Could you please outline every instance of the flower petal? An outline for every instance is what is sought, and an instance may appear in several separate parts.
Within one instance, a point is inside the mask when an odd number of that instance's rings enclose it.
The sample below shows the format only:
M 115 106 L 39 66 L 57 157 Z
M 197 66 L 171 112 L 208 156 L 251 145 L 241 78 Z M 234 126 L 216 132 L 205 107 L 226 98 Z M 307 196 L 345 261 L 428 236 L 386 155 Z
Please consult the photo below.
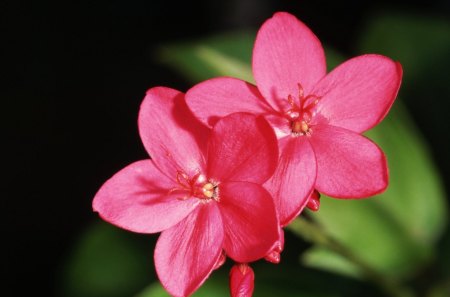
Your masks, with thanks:
M 180 170 L 189 175 L 195 174 L 198 170 L 203 171 L 204 167 L 204 149 L 206 146 L 206 138 L 208 135 L 208 129 L 199 123 L 193 116 L 185 104 L 183 93 L 169 88 L 161 87 L 156 87 L 147 91 L 146 96 L 142 102 L 139 114 L 139 131 L 143 144 L 158 168 L 170 178 L 175 179 Z
M 265 182 L 273 173 L 277 165 L 278 153 L 278 146 L 276 137 L 274 131 L 263 117 L 258 117 L 244 113 L 235 113 L 220 120 L 214 127 L 211 134 L 208 145 L 208 151 L 207 170 L 209 177 L 218 181 L 247 181 L 259 183 Z
M 388 186 L 388 170 L 385 156 L 379 147 L 371 141 L 363 136 L 351 131 L 342 128 L 325 125 L 317 125 L 314 129 L 310 140 L 315 152 L 318 166 L 317 171 L 316 187 L 318 191 L 330 196 L 341 198 L 359 198 L 371 196 L 382 192 Z
M 154 260 L 157 273 L 162 284 L 171 295 L 176 296 L 189 296 L 204 282 L 214 268 L 222 253 L 222 248 L 224 236 L 221 217 L 216 202 L 201 204 L 188 217 L 175 226 L 163 232 L 158 240 L 155 250 Z
M 384 56 L 371 54 L 357 57 L 349 60 L 339 66 L 330 73 L 316 85 L 312 93 L 317 96 L 322 97 L 317 106 L 318 113 L 325 118 L 329 125 L 337 126 L 361 133 L 371 128 L 380 122 L 386 115 L 394 101 L 398 92 L 400 86 L 402 75 L 402 70 L 401 65 Z
M 298 83 L 302 84 L 305 94 L 309 93 L 314 85 L 326 74 L 326 65 L 324 52 L 321 43 L 311 30 L 294 16 L 284 12 L 278 12 L 270 19 L 265 22 L 260 29 L 257 35 L 253 52 L 253 73 L 259 89 L 268 102 L 278 111 L 279 100 L 286 99 L 288 95 L 297 96 L 299 93 Z
M 176 224 L 189 214 L 195 207 L 198 203 L 198 199 L 192 199 L 180 200 L 176 193 L 170 193 L 170 189 L 174 187 L 174 183 L 157 169 L 151 160 L 143 160 L 131 164 L 117 173 L 104 184 L 97 193 L 93 201 L 93 209 L 98 212 L 104 220 L 125 229 L 136 232 L 145 233 L 153 233 L 162 231 Z
M 285 226 L 299 214 L 307 203 L 309 196 L 313 190 L 316 177 L 316 161 L 314 152 L 306 136 L 294 137 L 289 136 L 280 140 L 280 157 L 278 166 L 274 174 L 263 186 L 271 193 L 277 207 L 281 225 Z
M 272 110 L 262 97 L 258 90 L 254 85 L 238 79 L 226 77 L 221 77 L 205 81 L 196 85 L 186 93 L 186 101 L 188 106 L 196 117 L 203 123 L 211 127 L 221 118 L 235 112 L 248 112 L 254 114 L 260 114 L 269 112 Z
M 250 262 L 265 257 L 279 238 L 279 225 L 273 200 L 269 193 L 261 186 L 253 183 L 245 182 L 225 182 L 220 185 L 220 200 L 219 205 L 222 217 L 225 233 L 224 248 L 227 255 L 234 260 L 241 263 Z

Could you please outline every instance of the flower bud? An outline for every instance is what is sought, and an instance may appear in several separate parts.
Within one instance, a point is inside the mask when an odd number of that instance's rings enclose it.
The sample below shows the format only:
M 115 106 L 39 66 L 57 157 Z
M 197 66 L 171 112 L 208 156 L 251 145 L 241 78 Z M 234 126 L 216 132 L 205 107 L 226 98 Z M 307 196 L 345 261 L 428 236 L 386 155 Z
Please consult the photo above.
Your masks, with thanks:
M 314 190 L 312 194 L 311 194 L 309 198 L 306 206 L 311 210 L 314 211 L 318 211 L 320 206 L 320 193 L 316 190 Z
M 254 273 L 251 267 L 244 263 L 245 264 L 235 264 L 232 268 L 230 272 L 230 293 L 231 297 L 251 297 L 253 293 L 254 289 Z
M 264 259 L 269 262 L 276 264 L 280 263 L 280 255 L 284 248 L 284 232 L 282 228 L 280 226 L 279 235 L 279 239 L 275 242 L 270 251 L 265 257 Z

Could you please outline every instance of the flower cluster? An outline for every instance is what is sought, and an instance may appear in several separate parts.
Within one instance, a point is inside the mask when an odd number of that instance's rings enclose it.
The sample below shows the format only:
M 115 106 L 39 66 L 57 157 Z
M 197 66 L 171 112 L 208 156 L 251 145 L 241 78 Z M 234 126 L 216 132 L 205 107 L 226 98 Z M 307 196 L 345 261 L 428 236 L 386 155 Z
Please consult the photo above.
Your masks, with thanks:
M 230 77 L 213 78 L 196 85 L 185 94 L 169 88 L 155 87 L 148 91 L 141 106 L 138 123 L 141 139 L 151 159 L 136 162 L 121 170 L 103 185 L 94 198 L 93 207 L 104 220 L 127 230 L 143 233 L 161 233 L 155 249 L 154 260 L 159 279 L 168 292 L 174 296 L 190 296 L 227 257 L 236 262 L 230 273 L 231 296 L 252 296 L 254 274 L 248 263 L 264 258 L 271 262 L 279 262 L 284 243 L 283 230 L 305 207 L 318 210 L 320 193 L 339 198 L 363 198 L 382 192 L 388 185 L 388 171 L 385 156 L 379 147 L 360 134 L 379 123 L 388 112 L 395 99 L 401 82 L 402 70 L 400 64 L 384 56 L 369 54 L 350 59 L 327 74 L 324 51 L 319 40 L 303 23 L 288 13 L 277 13 L 265 22 L 258 32 L 254 47 L 252 67 L 256 85 Z

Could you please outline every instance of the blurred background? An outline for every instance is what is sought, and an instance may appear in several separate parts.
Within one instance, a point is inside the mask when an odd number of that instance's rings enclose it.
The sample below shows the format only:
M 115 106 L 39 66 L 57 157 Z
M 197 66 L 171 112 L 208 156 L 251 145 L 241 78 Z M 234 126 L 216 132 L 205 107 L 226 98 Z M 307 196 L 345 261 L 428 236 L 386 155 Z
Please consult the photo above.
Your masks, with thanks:
M 32 295 L 82 297 L 163 296 L 156 284 L 152 256 L 157 236 L 132 234 L 104 224 L 92 210 L 91 201 L 99 187 L 113 174 L 131 162 L 148 157 L 138 137 L 136 120 L 140 103 L 148 88 L 161 85 L 185 91 L 196 82 L 209 77 L 228 74 L 247 78 L 253 40 L 258 27 L 276 11 L 288 11 L 306 23 L 326 46 L 330 68 L 343 59 L 363 53 L 375 52 L 387 55 L 403 64 L 405 74 L 400 94 L 401 101 L 380 129 L 370 134 L 386 152 L 390 161 L 392 190 L 375 202 L 348 203 L 341 201 L 323 202 L 323 213 L 309 214 L 336 238 L 355 249 L 359 256 L 387 276 L 413 288 L 418 296 L 450 296 L 450 234 L 447 221 L 450 174 L 449 118 L 450 110 L 450 3 L 444 0 L 424 1 L 413 4 L 409 1 L 295 1 L 291 0 L 169 1 L 6 1 L 0 3 L 3 83 L 0 90 L 5 130 L 2 143 L 5 148 L 2 185 L 2 221 L 4 254 L 2 296 L 23 296 Z M 344 260 L 288 232 L 283 261 L 279 266 L 263 263 L 255 264 L 256 276 L 270 286 L 256 291 L 255 296 L 388 296 Z M 208 284 L 206 296 L 228 296 L 225 287 L 229 263 Z

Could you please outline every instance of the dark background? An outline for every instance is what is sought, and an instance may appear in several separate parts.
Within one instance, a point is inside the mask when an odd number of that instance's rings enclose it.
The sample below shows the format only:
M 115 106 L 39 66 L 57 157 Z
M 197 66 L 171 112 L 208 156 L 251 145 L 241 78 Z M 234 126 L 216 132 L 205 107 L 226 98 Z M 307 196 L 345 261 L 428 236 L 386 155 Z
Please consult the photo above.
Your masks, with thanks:
M 54 296 L 55 281 L 59 268 L 83 229 L 98 217 L 91 211 L 91 201 L 99 186 L 114 173 L 131 162 L 148 157 L 139 140 L 136 122 L 138 109 L 146 89 L 154 86 L 163 85 L 186 91 L 190 86 L 181 76 L 156 60 L 153 53 L 162 44 L 172 41 L 188 40 L 220 32 L 258 27 L 277 10 L 289 11 L 308 24 L 323 42 L 350 56 L 355 54 L 352 42 L 366 16 L 377 10 L 394 8 L 444 17 L 449 17 L 449 5 L 447 1 L 420 1 L 417 5 L 406 1 L 278 1 L 274 0 L 218 1 L 148 1 L 64 1 L 60 2 L 38 1 L 1 1 L 0 8 L 2 33 L 1 37 L 3 81 L 0 91 L 2 103 L 2 125 L 6 130 L 2 136 L 3 158 L 2 225 L 6 264 L 2 264 L 6 296 L 26 296 L 40 292 L 47 296 Z M 410 104 L 410 109 L 422 132 L 431 145 L 432 153 L 448 186 L 449 181 L 448 130 L 438 130 L 423 116 L 421 104 Z M 449 103 L 438 108 L 448 114 Z

